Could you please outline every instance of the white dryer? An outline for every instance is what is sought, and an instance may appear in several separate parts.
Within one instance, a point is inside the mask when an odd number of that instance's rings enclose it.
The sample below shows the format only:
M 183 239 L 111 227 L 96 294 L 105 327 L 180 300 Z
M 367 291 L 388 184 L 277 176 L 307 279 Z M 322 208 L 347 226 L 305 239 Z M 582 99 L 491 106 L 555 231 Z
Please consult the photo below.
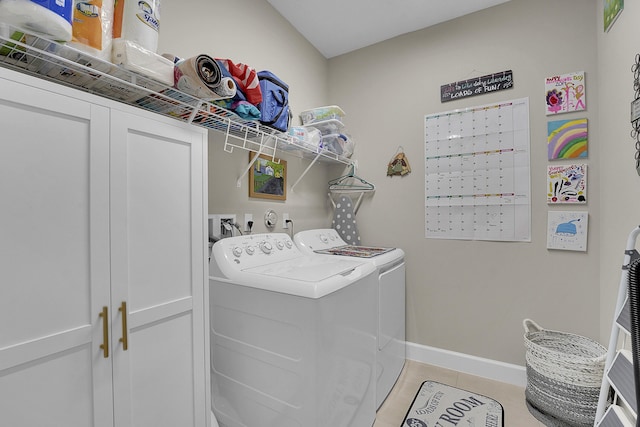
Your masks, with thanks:
M 376 278 L 374 265 L 351 259 L 309 256 L 299 250 L 286 233 L 272 233 L 239 236 L 223 239 L 213 244 L 209 276 L 212 390 L 212 409 L 220 425 L 226 427 L 266 426 L 345 427 L 371 426 L 375 420 L 375 400 L 376 318 L 370 307 L 376 304 Z
M 377 297 L 376 302 L 378 322 L 377 332 L 376 393 L 376 410 L 383 403 L 397 380 L 404 366 L 406 355 L 405 332 L 405 265 L 404 252 L 398 248 L 387 248 L 349 245 L 344 242 L 335 229 L 317 229 L 298 232 L 294 237 L 294 241 L 301 251 L 310 254 L 318 254 L 340 259 L 349 259 L 365 261 L 375 266 L 377 270 Z

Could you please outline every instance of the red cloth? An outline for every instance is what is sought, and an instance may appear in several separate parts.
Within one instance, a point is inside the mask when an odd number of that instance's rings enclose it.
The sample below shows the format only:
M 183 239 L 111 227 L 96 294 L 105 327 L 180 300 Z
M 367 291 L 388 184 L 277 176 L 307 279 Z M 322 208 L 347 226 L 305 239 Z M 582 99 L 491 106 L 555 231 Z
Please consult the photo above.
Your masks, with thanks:
M 245 95 L 248 102 L 254 105 L 259 104 L 262 100 L 262 95 L 257 74 L 255 70 L 245 64 L 239 63 L 235 63 L 228 59 L 217 58 L 215 59 L 224 65 L 231 75 L 239 88 L 240 88 Z

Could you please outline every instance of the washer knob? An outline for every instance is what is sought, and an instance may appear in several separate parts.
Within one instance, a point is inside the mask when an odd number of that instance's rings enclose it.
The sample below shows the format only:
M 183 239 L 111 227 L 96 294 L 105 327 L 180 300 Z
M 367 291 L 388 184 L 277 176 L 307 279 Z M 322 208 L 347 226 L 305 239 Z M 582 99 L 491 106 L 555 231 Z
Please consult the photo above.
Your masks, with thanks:
M 291 247 L 293 246 L 291 241 L 290 240 L 286 240 L 285 242 L 285 246 L 289 249 L 293 248 Z
M 276 243 L 276 247 L 280 250 L 282 250 L 284 247 L 284 243 L 281 241 L 277 241 Z
M 233 255 L 236 257 L 240 257 L 242 254 L 242 248 L 235 246 L 232 250 Z
M 326 235 L 322 234 L 320 234 L 319 237 L 321 242 L 323 243 L 327 243 L 328 241 L 328 239 Z
M 262 242 L 259 244 L 259 248 L 263 251 L 262 252 L 266 254 L 272 253 L 271 252 L 273 248 L 272 245 L 268 242 Z
M 248 246 L 245 250 L 248 255 L 253 255 L 255 252 L 255 248 L 252 246 Z

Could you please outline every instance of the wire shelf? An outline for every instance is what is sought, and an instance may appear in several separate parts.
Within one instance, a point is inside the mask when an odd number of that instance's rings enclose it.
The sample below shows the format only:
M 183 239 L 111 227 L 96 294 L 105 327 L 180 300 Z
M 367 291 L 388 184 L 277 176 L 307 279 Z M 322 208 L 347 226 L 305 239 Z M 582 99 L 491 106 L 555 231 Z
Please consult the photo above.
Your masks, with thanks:
M 29 32 L 0 23 L 0 66 L 84 91 L 182 121 L 223 133 L 225 137 L 224 150 L 231 153 L 236 148 L 260 153 L 276 158 L 278 151 L 287 153 L 294 151 L 306 158 L 348 164 L 352 161 L 325 149 L 320 150 L 311 148 L 295 137 L 274 130 L 255 121 L 246 120 L 229 110 L 186 94 L 164 84 L 68 46 Z

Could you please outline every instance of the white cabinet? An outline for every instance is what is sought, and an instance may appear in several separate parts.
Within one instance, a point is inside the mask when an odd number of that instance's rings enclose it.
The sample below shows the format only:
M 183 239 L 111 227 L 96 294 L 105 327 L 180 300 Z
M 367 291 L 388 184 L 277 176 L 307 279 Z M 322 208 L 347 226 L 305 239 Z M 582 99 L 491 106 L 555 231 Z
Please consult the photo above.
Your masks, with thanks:
M 19 427 L 84 427 L 93 426 L 180 427 L 209 425 L 208 352 L 205 267 L 206 245 L 206 131 L 43 81 L 0 69 L 0 425 Z
M 141 120 L 139 116 L 113 110 L 111 122 L 110 192 L 111 216 L 111 304 L 114 320 L 112 335 L 116 426 L 204 426 L 204 411 L 194 413 L 194 401 L 204 408 L 204 379 L 205 375 L 204 332 L 205 243 L 203 152 L 206 141 L 204 130 L 168 121 Z M 114 311 L 126 301 L 129 314 L 127 320 L 128 348 L 125 352 L 119 339 L 127 333 L 123 328 L 122 317 Z

